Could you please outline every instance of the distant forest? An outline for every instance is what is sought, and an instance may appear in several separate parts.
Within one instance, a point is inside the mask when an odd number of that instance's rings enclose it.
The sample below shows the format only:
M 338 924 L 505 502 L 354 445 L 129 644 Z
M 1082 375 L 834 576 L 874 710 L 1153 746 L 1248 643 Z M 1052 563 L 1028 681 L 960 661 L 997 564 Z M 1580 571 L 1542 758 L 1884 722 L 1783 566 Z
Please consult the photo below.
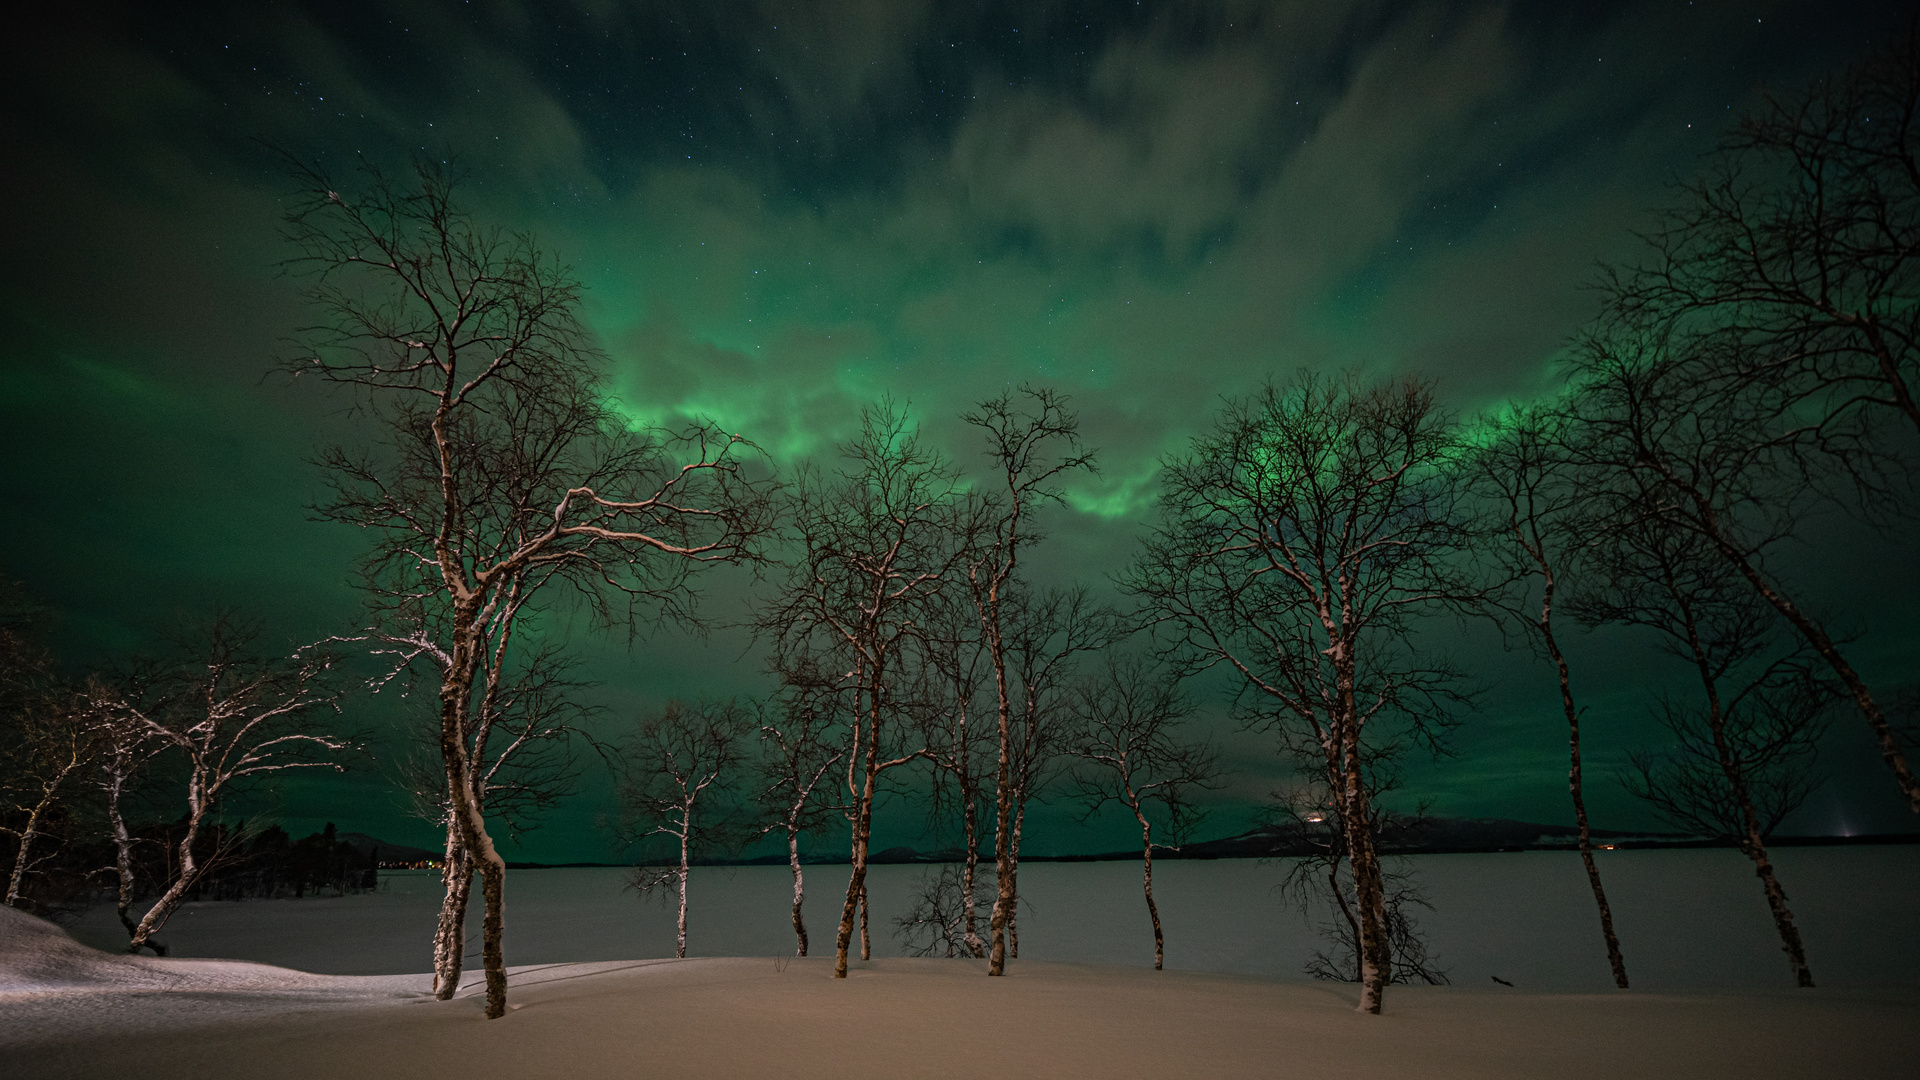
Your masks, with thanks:
M 343 896 L 375 890 L 380 848 L 340 837 L 331 821 L 320 831 L 296 840 L 277 824 L 257 829 L 218 823 L 204 827 L 193 840 L 196 860 L 203 869 L 184 890 L 180 902 Z M 19 907 L 55 916 L 84 908 L 99 901 L 103 887 L 111 887 L 116 855 L 110 840 L 77 832 L 68 843 L 49 846 L 54 853 L 36 868 L 36 887 L 24 893 Z M 158 896 L 174 878 L 185 821 L 150 824 L 132 832 L 131 862 L 134 900 Z M 51 831 L 61 834 L 70 823 L 57 822 Z

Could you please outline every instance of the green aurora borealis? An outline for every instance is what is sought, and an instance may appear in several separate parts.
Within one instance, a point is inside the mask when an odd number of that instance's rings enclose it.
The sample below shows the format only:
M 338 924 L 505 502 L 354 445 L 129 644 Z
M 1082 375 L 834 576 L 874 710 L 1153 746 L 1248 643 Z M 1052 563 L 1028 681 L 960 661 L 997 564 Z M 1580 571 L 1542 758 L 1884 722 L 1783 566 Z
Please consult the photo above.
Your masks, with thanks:
M 0 568 L 54 610 L 56 650 L 76 666 L 141 649 L 168 620 L 224 601 L 265 617 L 275 639 L 310 639 L 352 627 L 358 536 L 308 519 L 319 443 L 353 437 L 347 401 L 267 373 L 303 314 L 297 283 L 280 276 L 279 199 L 292 187 L 258 137 L 349 174 L 354 152 L 394 169 L 415 152 L 459 157 L 474 211 L 535 235 L 588 285 L 586 316 L 612 361 L 608 391 L 639 422 L 705 413 L 760 444 L 783 466 L 830 451 L 868 401 L 894 395 L 964 464 L 975 454 L 955 414 L 1007 386 L 1040 381 L 1070 394 L 1103 470 L 1074 489 L 1032 565 L 1039 581 L 1105 584 L 1150 516 L 1159 456 L 1178 450 L 1225 396 L 1301 366 L 1427 373 L 1462 413 L 1550 390 L 1555 352 L 1594 310 L 1593 264 L 1635 256 L 1634 230 L 1763 85 L 1792 89 L 1887 38 L 1903 5 L 1669 2 L 1628 4 L 604 3 L 579 3 L 72 5 L 12 27 L 6 49 L 5 281 L 0 340 Z M 1444 762 L 1416 764 L 1404 796 L 1446 814 L 1566 821 L 1564 738 L 1543 669 L 1471 631 L 1460 648 L 1491 688 Z M 1882 685 L 1911 682 L 1920 582 L 1910 548 L 1833 517 L 1801 548 L 1794 580 L 1856 637 L 1857 662 Z M 742 634 L 605 642 L 553 621 L 587 650 L 612 724 L 671 695 L 759 693 L 767 683 Z M 1656 657 L 1629 635 L 1601 632 L 1571 643 L 1592 710 L 1590 797 L 1599 827 L 1653 825 L 1606 777 L 1628 748 L 1653 735 L 1642 713 Z M 1913 831 L 1860 723 L 1838 719 L 1825 761 L 1833 777 L 1789 831 Z M 432 843 L 376 766 L 288 786 L 278 809 L 296 831 L 326 820 L 401 842 Z M 605 859 L 606 782 L 592 773 L 581 794 L 518 848 L 522 858 Z M 1269 747 L 1221 722 L 1240 771 L 1210 832 L 1234 829 L 1280 777 Z M 1114 846 L 1051 810 L 1028 833 L 1035 854 Z M 745 581 L 709 578 L 710 612 L 737 618 Z M 359 697 L 348 708 L 372 730 L 396 724 L 395 703 Z M 919 843 L 917 811 L 898 810 L 875 843 Z

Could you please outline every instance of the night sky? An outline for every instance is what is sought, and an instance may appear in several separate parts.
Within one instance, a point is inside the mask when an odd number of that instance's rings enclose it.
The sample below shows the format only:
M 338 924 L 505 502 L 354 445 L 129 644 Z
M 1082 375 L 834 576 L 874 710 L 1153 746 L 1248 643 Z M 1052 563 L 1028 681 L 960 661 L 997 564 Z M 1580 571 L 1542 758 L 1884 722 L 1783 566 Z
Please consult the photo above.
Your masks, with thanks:
M 346 582 L 362 538 L 311 519 L 320 444 L 356 438 L 346 399 L 268 373 L 305 316 L 298 283 L 279 274 L 281 201 L 294 186 L 260 138 L 345 174 L 357 152 L 392 169 L 415 153 L 458 160 L 476 213 L 535 235 L 588 285 L 585 316 L 612 361 L 610 389 L 638 421 L 709 415 L 791 467 L 852 433 L 860 406 L 891 393 L 964 465 L 978 458 L 955 414 L 981 398 L 1033 381 L 1070 394 L 1103 469 L 1074 485 L 1031 564 L 1038 581 L 1107 586 L 1152 514 L 1157 468 L 1230 396 L 1303 367 L 1431 375 L 1448 406 L 1469 413 L 1550 390 L 1556 354 L 1596 308 L 1594 264 L 1635 258 L 1634 231 L 1763 86 L 1788 90 L 1888 39 L 1905 5 L 1658 2 L 1634 4 L 1032 3 L 613 4 L 581 3 L 62 5 L 37 23 L 10 22 L 0 74 L 6 129 L 0 354 L 0 567 L 55 612 L 54 647 L 75 668 L 150 646 L 159 627 L 224 602 L 262 616 L 275 643 L 351 628 L 359 601 Z M 1447 814 L 1567 822 L 1564 731 L 1545 669 L 1471 628 L 1451 636 L 1490 691 L 1443 761 L 1416 763 L 1398 800 Z M 1871 681 L 1890 688 L 1912 679 L 1920 582 L 1911 550 L 1836 517 L 1818 522 L 1788 566 L 1791 582 L 1855 639 L 1852 655 Z M 764 692 L 770 683 L 742 633 L 607 641 L 576 630 L 608 729 L 669 697 Z M 1573 634 L 1574 673 L 1591 706 L 1589 800 L 1599 828 L 1656 823 L 1608 779 L 1628 749 L 1654 739 L 1646 696 L 1672 666 L 1628 634 Z M 1838 719 L 1823 758 L 1833 777 L 1787 831 L 1913 831 L 1857 715 Z M 271 807 L 297 834 L 323 822 L 430 846 L 434 829 L 407 816 L 382 765 L 365 763 L 344 777 L 288 784 Z M 518 858 L 607 859 L 608 782 L 592 772 L 579 796 L 515 849 Z M 1207 833 L 1237 830 L 1282 772 L 1267 742 L 1231 731 L 1215 694 L 1207 702 L 1238 770 Z M 1025 849 L 1040 854 L 1125 845 L 1122 821 L 1075 827 L 1063 808 L 1040 810 Z M 388 746 L 402 710 L 391 698 L 350 700 L 349 715 Z M 745 582 L 711 577 L 709 613 L 739 618 Z M 916 811 L 883 818 L 875 844 L 922 843 Z

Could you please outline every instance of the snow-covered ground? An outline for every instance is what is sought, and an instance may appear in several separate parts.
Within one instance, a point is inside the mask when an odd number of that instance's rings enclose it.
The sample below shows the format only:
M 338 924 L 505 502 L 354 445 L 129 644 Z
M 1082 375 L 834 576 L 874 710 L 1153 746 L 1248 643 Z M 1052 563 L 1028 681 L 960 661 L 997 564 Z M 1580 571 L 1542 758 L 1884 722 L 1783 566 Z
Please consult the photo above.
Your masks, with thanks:
M 392 875 L 384 892 L 351 898 L 189 905 L 164 932 L 175 956 L 159 960 L 92 951 L 45 922 L 0 908 L 0 1075 L 25 1080 L 111 1076 L 190 1080 L 266 1073 L 287 1078 L 630 1076 L 936 1077 L 1341 1076 L 1350 1080 L 1604 1078 L 1743 1080 L 1829 1076 L 1905 1079 L 1920 1056 L 1920 848 L 1785 849 L 1779 860 L 1824 990 L 1792 990 L 1755 882 L 1734 852 L 1610 852 L 1604 864 L 1636 992 L 1610 991 L 1577 856 L 1550 852 L 1416 859 L 1437 910 L 1427 918 L 1434 948 L 1459 985 L 1393 989 L 1382 1017 L 1356 1014 L 1353 986 L 1302 982 L 1298 966 L 1315 943 L 1311 929 L 1273 889 L 1282 867 L 1242 861 L 1165 864 L 1158 876 L 1174 972 L 1146 971 L 1151 949 L 1132 864 L 1034 864 L 1023 869 L 1022 959 L 1004 979 L 985 979 L 982 961 L 880 959 L 833 979 L 830 925 L 843 870 L 812 868 L 814 958 L 770 959 L 789 950 L 784 867 L 703 869 L 696 878 L 691 938 L 696 952 L 740 958 L 666 960 L 672 913 L 623 891 L 620 870 L 517 871 L 509 880 L 510 1010 L 502 1020 L 484 1022 L 472 972 L 456 1001 L 436 1002 L 423 993 L 438 879 L 428 874 Z M 878 953 L 898 952 L 888 931 L 922 869 L 882 866 L 872 881 Z M 86 917 L 79 936 L 111 949 L 123 940 L 109 910 Z
M 1611 986 L 1591 897 L 1577 855 L 1560 851 L 1411 858 L 1435 910 L 1420 916 L 1440 965 L 1464 987 L 1496 986 L 1491 975 L 1534 991 L 1601 990 Z M 1603 852 L 1599 858 L 1636 990 L 1769 989 L 1793 985 L 1762 896 L 1748 863 L 1734 850 Z M 334 975 L 398 975 L 427 971 L 439 882 L 432 872 L 395 872 L 377 894 L 338 898 L 187 905 L 161 933 L 173 956 L 242 959 Z M 1820 986 L 1836 988 L 1920 987 L 1920 846 L 1781 848 L 1774 852 Z M 1318 941 L 1311 926 L 1275 888 L 1284 866 L 1248 860 L 1157 863 L 1156 882 L 1171 968 L 1295 980 Z M 621 869 L 510 871 L 506 957 L 511 966 L 671 957 L 674 913 L 626 890 Z M 1153 953 L 1135 863 L 1028 863 L 1021 870 L 1020 954 L 1029 960 L 1147 966 Z M 788 871 L 775 867 L 696 868 L 691 886 L 690 955 L 773 956 L 791 952 Z M 870 880 L 875 954 L 902 955 L 891 931 L 923 867 L 875 866 Z M 842 867 L 808 866 L 808 922 L 814 954 L 829 952 L 846 877 Z M 111 951 L 126 940 L 109 909 L 96 909 L 73 927 L 77 939 Z M 477 954 L 478 904 L 468 925 Z
M 5 906 L 0 911 L 0 1045 L 25 1040 L 40 1041 L 110 1029 L 129 1034 L 150 1034 L 174 1029 L 209 1014 L 240 1018 L 322 1008 L 419 999 L 427 981 L 418 976 L 399 975 L 356 977 L 309 973 L 242 960 L 132 956 L 97 951 L 79 943 L 53 925 Z

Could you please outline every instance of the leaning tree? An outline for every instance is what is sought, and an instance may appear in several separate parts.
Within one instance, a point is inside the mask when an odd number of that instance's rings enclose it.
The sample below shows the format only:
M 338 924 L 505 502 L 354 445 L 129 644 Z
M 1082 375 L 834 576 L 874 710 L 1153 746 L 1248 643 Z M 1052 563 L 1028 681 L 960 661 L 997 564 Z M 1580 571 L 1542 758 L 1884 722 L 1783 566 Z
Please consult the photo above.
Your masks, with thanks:
M 1724 562 L 1707 539 L 1648 515 L 1609 530 L 1597 551 L 1598 573 L 1573 603 L 1577 616 L 1590 623 L 1612 622 L 1653 632 L 1662 649 L 1688 667 L 1700 691 L 1696 699 L 1661 698 L 1656 714 L 1672 740 L 1662 755 L 1635 755 L 1626 785 L 1673 823 L 1704 834 L 1731 838 L 1753 864 L 1799 987 L 1814 986 L 1800 935 L 1766 845 L 1768 836 L 1819 784 L 1810 767 L 1830 706 L 1842 693 L 1804 642 Z
M 1920 21 L 1914 21 L 1891 43 L 1796 92 L 1769 96 L 1725 135 L 1698 175 L 1679 186 L 1672 204 L 1659 213 L 1638 261 L 1605 269 L 1600 283 L 1609 317 L 1634 335 L 1668 341 L 1686 363 L 1664 365 L 1674 377 L 1654 389 L 1668 416 L 1692 414 L 1708 422 L 1716 453 L 1743 470 L 1762 470 L 1776 487 L 1824 477 L 1854 489 L 1840 503 L 1879 527 L 1909 531 L 1913 509 L 1911 440 L 1920 430 L 1920 119 Z M 1722 467 L 1699 484 L 1663 450 L 1641 464 L 1672 486 L 1695 527 L 1827 664 L 1865 720 L 1910 809 L 1920 814 L 1920 784 L 1884 706 L 1830 633 L 1759 560 L 1727 506 L 1713 503 L 1730 485 L 1751 482 Z
M 1595 902 L 1612 974 L 1618 989 L 1630 986 L 1610 907 L 1595 858 L 1585 794 L 1581 723 L 1584 711 L 1576 701 L 1570 665 L 1555 629 L 1563 585 L 1592 540 L 1589 494 L 1584 490 L 1567 444 L 1570 426 L 1564 416 L 1547 408 L 1519 408 L 1492 421 L 1489 434 L 1468 455 L 1466 471 L 1474 494 L 1484 510 L 1482 550 L 1492 563 L 1494 609 L 1504 615 L 1503 625 L 1519 625 L 1528 642 L 1554 665 L 1562 714 L 1567 727 L 1569 752 L 1568 784 L 1577 830 L 1577 844 Z
M 223 852 L 217 848 L 209 859 L 199 849 L 204 829 L 217 820 L 220 806 L 241 788 L 293 771 L 315 768 L 342 770 L 340 755 L 353 745 L 324 718 L 338 711 L 339 690 L 332 656 L 323 648 L 310 646 L 279 656 L 257 647 L 258 626 L 221 611 L 203 629 L 179 635 L 174 656 L 147 669 L 139 690 L 110 705 L 115 725 L 137 725 L 182 761 L 184 777 L 183 825 L 161 894 L 133 926 L 128 951 L 166 951 L 153 937 Z
M 11 866 L 2 903 L 19 907 L 40 846 L 61 803 L 86 774 L 99 749 L 98 733 L 82 696 L 63 687 L 55 676 L 52 661 L 37 635 L 43 612 L 29 602 L 19 584 L 0 577 L 0 835 L 12 840 Z
M 1920 785 L 1882 699 L 1858 665 L 1846 637 L 1829 625 L 1785 569 L 1783 554 L 1806 537 L 1811 519 L 1834 504 L 1835 487 L 1875 489 L 1895 467 L 1893 450 L 1868 432 L 1780 406 L 1778 389 L 1740 377 L 1726 354 L 1753 347 L 1730 338 L 1603 324 L 1585 334 L 1570 357 L 1571 391 L 1562 407 L 1569 419 L 1569 458 L 1590 517 L 1621 522 L 1653 520 L 1695 536 L 1807 643 L 1867 723 L 1910 808 L 1920 813 Z
M 1189 672 L 1224 664 L 1241 677 L 1243 712 L 1309 752 L 1333 795 L 1358 905 L 1362 1011 L 1377 1013 L 1392 972 L 1385 890 L 1373 839 L 1376 812 L 1368 797 L 1374 753 L 1384 744 L 1437 737 L 1459 695 L 1457 674 L 1443 661 L 1416 651 L 1409 639 L 1420 618 L 1472 600 L 1476 590 L 1458 557 L 1470 538 L 1451 465 L 1458 449 L 1454 425 L 1435 405 L 1429 385 L 1409 378 L 1369 384 L 1356 375 L 1327 378 L 1305 373 L 1227 404 L 1211 429 L 1195 438 L 1189 452 L 1165 462 L 1160 521 L 1121 581 Z
M 291 162 L 299 188 L 290 201 L 286 233 L 299 252 L 287 269 L 305 277 L 320 319 L 301 333 L 288 372 L 345 387 L 370 423 L 365 442 L 329 448 L 321 457 L 333 490 L 319 509 L 323 517 L 363 529 L 375 539 L 359 575 L 372 615 L 363 636 L 397 668 L 422 671 L 437 687 L 437 740 L 450 812 L 462 849 L 482 878 L 488 1017 L 505 1013 L 506 977 L 502 946 L 505 863 L 491 839 L 480 792 L 485 746 L 476 745 L 476 722 L 488 713 L 484 699 L 511 661 L 521 615 L 559 591 L 572 594 L 604 623 L 634 629 L 643 614 L 686 621 L 692 614 L 689 574 L 703 564 L 752 562 L 767 524 L 766 485 L 743 458 L 750 445 L 706 422 L 672 431 L 638 430 L 613 409 L 602 383 L 604 359 L 578 315 L 582 286 L 527 235 L 480 224 L 457 204 L 453 174 L 422 160 L 403 184 L 362 162 L 357 190 L 346 190 L 319 168 Z
M 101 729 L 83 693 L 49 689 L 37 699 L 8 712 L 0 729 L 0 826 L 0 834 L 13 840 L 13 854 L 1 904 L 14 907 L 22 906 L 29 877 L 45 858 L 47 845 L 56 832 L 54 826 L 92 768 L 102 749 Z

